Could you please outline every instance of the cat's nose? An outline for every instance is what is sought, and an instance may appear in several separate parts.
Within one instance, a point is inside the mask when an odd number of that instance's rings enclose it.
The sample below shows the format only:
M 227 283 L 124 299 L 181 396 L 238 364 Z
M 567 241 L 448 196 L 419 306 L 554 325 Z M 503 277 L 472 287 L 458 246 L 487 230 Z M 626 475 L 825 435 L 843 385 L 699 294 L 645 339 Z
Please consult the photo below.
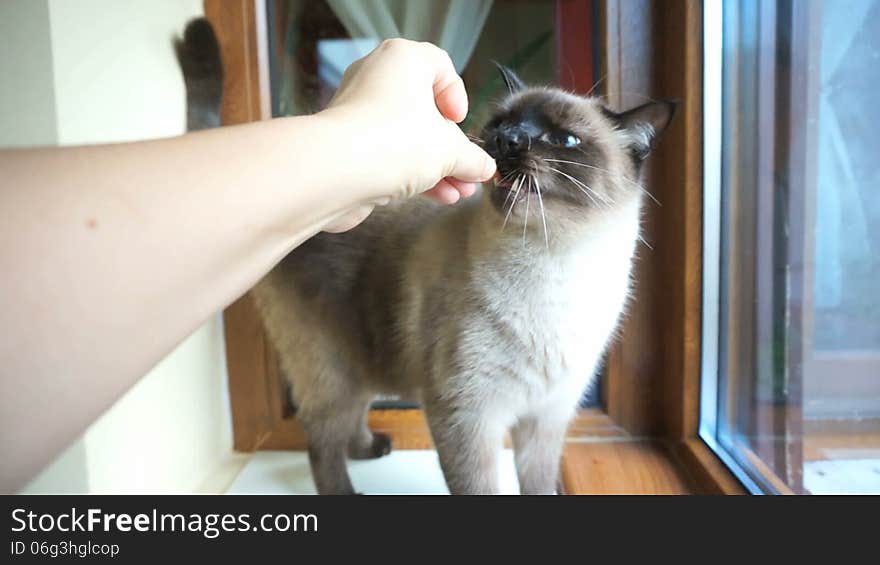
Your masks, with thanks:
M 529 144 L 528 134 L 520 128 L 505 128 L 497 131 L 494 141 L 498 149 L 499 157 L 503 157 L 518 153 Z

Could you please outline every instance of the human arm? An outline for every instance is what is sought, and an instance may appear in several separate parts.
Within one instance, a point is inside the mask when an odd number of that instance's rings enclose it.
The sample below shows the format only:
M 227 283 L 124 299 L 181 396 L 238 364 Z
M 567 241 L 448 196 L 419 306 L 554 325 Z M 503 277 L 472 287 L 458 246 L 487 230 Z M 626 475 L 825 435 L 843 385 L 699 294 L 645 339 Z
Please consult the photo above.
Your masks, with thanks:
M 0 257 L 4 273 L 0 289 L 2 377 L 0 381 L 0 447 L 4 455 L 0 491 L 16 491 L 167 353 L 209 317 L 245 292 L 292 248 L 324 228 L 336 232 L 354 224 L 377 202 L 409 196 L 431 188 L 435 197 L 446 202 L 458 198 L 445 176 L 468 181 L 486 180 L 494 171 L 494 164 L 443 115 L 459 121 L 467 111 L 464 90 L 448 59 L 437 48 L 396 40 L 385 44 L 349 72 L 329 110 L 312 116 L 280 119 L 153 141 L 86 147 L 0 151 Z

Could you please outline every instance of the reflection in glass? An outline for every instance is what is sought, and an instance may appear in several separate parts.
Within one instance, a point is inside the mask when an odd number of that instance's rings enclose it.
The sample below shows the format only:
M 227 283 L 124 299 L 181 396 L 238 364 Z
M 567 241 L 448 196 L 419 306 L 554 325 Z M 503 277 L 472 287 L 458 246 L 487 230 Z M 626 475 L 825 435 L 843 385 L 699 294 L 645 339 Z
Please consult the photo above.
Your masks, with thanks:
M 875 131 L 880 115 L 874 96 L 880 86 L 880 0 L 751 2 L 742 0 L 723 2 L 721 224 L 718 406 L 715 439 L 764 491 L 809 493 L 880 492 L 880 239 L 880 140 Z

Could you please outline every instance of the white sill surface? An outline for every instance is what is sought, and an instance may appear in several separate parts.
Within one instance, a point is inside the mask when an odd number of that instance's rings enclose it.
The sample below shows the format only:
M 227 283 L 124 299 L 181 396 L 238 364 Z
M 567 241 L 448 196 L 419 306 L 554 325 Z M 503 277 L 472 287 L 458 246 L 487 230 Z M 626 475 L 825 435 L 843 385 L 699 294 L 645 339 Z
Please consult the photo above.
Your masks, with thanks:
M 868 458 L 864 459 L 851 459 L 812 461 L 804 463 L 803 480 L 804 486 L 810 493 L 822 495 L 845 494 L 876 495 L 880 494 L 880 458 Z
M 396 450 L 380 459 L 348 462 L 349 473 L 355 490 L 363 494 L 391 495 L 410 494 L 442 495 L 448 492 L 435 450 Z M 309 465 L 307 453 L 303 451 L 260 451 L 253 454 L 228 489 L 226 494 L 316 494 Z M 512 450 L 506 448 L 501 455 L 499 469 L 502 494 L 518 494 L 519 489 L 516 475 Z

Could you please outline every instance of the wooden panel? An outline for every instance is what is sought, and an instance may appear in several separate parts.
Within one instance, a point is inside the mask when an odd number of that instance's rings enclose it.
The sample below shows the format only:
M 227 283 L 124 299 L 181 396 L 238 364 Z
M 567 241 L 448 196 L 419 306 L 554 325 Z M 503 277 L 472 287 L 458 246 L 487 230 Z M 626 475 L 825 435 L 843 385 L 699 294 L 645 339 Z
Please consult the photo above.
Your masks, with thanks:
M 846 459 L 880 459 L 880 420 L 867 420 L 870 424 L 864 427 L 869 431 L 842 433 L 806 433 L 802 439 L 803 447 L 803 458 L 804 462 L 811 461 Z
M 702 7 L 700 2 L 686 1 L 677 3 L 676 10 L 658 10 L 658 21 L 655 25 L 655 51 L 664 54 L 659 60 L 657 71 L 657 94 L 662 97 L 678 97 L 683 100 L 679 112 L 680 128 L 670 130 L 670 142 L 666 153 L 658 153 L 657 159 L 664 164 L 654 169 L 657 186 L 665 200 L 662 233 L 671 233 L 669 251 L 662 259 L 663 277 L 670 276 L 678 288 L 678 297 L 674 303 L 662 302 L 660 320 L 674 313 L 675 326 L 661 333 L 668 339 L 662 345 L 667 354 L 664 360 L 664 435 L 674 439 L 696 435 L 699 422 L 699 385 L 701 365 L 702 264 L 703 150 L 702 121 Z M 671 46 L 667 38 L 682 38 Z M 664 311 L 662 304 L 670 304 L 670 311 Z
M 781 478 L 775 469 L 766 463 L 764 459 L 753 451 L 747 443 L 743 442 L 736 442 L 734 449 L 740 455 L 744 456 L 749 466 L 753 468 L 777 493 L 785 495 L 791 495 L 796 494 L 796 491 L 792 489 L 786 479 Z M 802 484 L 798 484 L 798 494 L 804 494 Z M 802 467 L 798 469 L 799 475 L 802 471 Z
M 609 352 L 604 403 L 612 420 L 633 435 L 663 438 L 661 443 L 649 443 L 644 453 L 637 447 L 608 447 L 603 456 L 628 460 L 635 467 L 655 464 L 666 473 L 684 473 L 669 484 L 641 481 L 647 490 L 690 490 L 701 493 L 742 494 L 744 489 L 712 451 L 698 437 L 701 357 L 702 267 L 702 95 L 702 3 L 683 0 L 606 0 L 599 5 L 600 37 L 606 51 L 601 61 L 601 74 L 607 77 L 602 89 L 610 105 L 621 110 L 658 98 L 679 99 L 680 107 L 669 129 L 664 133 L 645 170 L 646 187 L 660 202 L 660 206 L 646 200 L 644 236 L 650 246 L 639 246 L 635 275 L 636 289 L 623 327 L 622 338 Z M 623 483 L 637 486 L 641 479 L 636 470 Z M 607 484 L 588 481 L 598 492 L 608 492 Z
M 570 441 L 574 441 L 590 439 L 599 439 L 606 440 L 614 438 L 622 439 L 631 437 L 626 431 L 610 419 L 607 414 L 597 409 L 584 409 L 579 411 L 575 418 L 573 419 L 568 428 L 567 437 Z
M 697 435 L 700 357 L 702 206 L 702 80 L 701 3 L 680 0 L 661 3 L 642 1 L 629 2 L 607 1 L 604 9 L 604 36 L 607 47 L 608 101 L 618 108 L 630 107 L 653 98 L 673 98 L 681 101 L 678 113 L 649 160 L 645 175 L 647 187 L 660 202 L 659 206 L 647 200 L 643 236 L 653 248 L 639 246 L 635 291 L 620 341 L 609 354 L 607 405 L 609 415 L 632 434 L 661 436 L 676 440 Z
M 250 122 L 270 118 L 270 101 L 265 4 L 260 0 L 204 0 L 205 17 L 212 23 L 219 41 L 225 70 L 224 94 L 221 112 L 222 124 L 227 125 Z
M 593 0 L 557 0 L 556 13 L 557 61 L 558 84 L 564 89 L 586 95 L 593 87 L 594 82 L 593 69 Z
M 565 494 L 662 494 L 671 495 L 696 493 L 687 477 L 660 442 L 644 440 L 583 443 L 569 443 L 565 448 L 561 472 Z
M 670 451 L 679 465 L 687 475 L 696 492 L 702 494 L 712 494 L 745 495 L 746 491 L 739 482 L 734 478 L 726 467 L 708 447 L 703 441 L 697 438 L 693 438 L 677 442 L 673 442 L 670 447 Z
M 233 448 L 238 451 L 255 451 L 270 436 L 273 425 L 273 407 L 270 403 L 269 386 L 268 380 L 269 374 L 266 361 L 268 344 L 263 334 L 262 320 L 257 313 L 250 296 L 247 295 L 228 307 L 224 313 L 224 323 L 229 391 L 233 426 Z
M 634 272 L 635 288 L 622 325 L 621 338 L 610 348 L 606 368 L 606 407 L 610 416 L 632 434 L 643 435 L 658 433 L 662 426 L 660 422 L 662 411 L 661 400 L 664 396 L 656 369 L 660 363 L 654 326 L 654 308 L 659 296 L 651 290 L 659 288 L 661 280 L 656 279 L 655 266 L 658 245 L 665 244 L 657 239 L 655 226 L 659 207 L 648 199 L 644 219 L 644 238 L 655 250 L 639 244 Z M 647 0 L 607 0 L 604 4 L 603 34 L 605 49 L 603 74 L 606 78 L 602 88 L 610 106 L 619 111 L 645 102 L 653 94 L 651 82 L 652 56 L 650 43 L 651 33 L 652 3 Z M 650 183 L 650 167 L 658 158 L 656 154 L 649 159 L 645 173 L 649 181 L 648 190 L 653 192 L 657 189 Z M 669 144 L 667 131 L 660 145 Z M 672 127 L 681 126 L 674 122 Z
M 388 434 L 392 439 L 394 449 L 432 449 L 433 445 L 427 423 L 421 410 L 374 410 L 369 413 L 368 424 L 371 430 Z M 261 449 L 276 450 L 304 450 L 307 446 L 306 435 L 298 421 L 294 418 L 288 418 L 276 425 L 272 433 L 261 445 Z
M 265 48 L 268 44 L 265 32 L 264 3 L 258 0 L 204 0 L 205 17 L 212 23 L 218 38 L 225 71 L 224 90 L 221 119 L 223 125 L 239 124 L 269 118 L 268 68 Z M 250 297 L 246 294 L 224 311 L 224 326 L 234 441 L 234 449 L 241 451 L 254 451 L 270 435 L 273 419 L 273 410 L 267 393 L 269 384 L 271 355 L 260 318 Z
M 423 410 L 374 410 L 369 413 L 368 423 L 371 430 L 387 434 L 392 437 L 394 447 L 398 449 L 433 449 L 433 444 Z
M 433 444 L 428 426 L 423 411 L 418 409 L 389 409 L 387 410 L 372 410 L 369 415 L 368 424 L 371 430 L 386 433 L 392 437 L 395 449 L 433 449 Z M 629 438 L 628 434 L 621 428 L 612 422 L 605 413 L 596 409 L 584 409 L 579 411 L 571 423 L 568 433 L 568 439 L 575 441 L 590 439 Z M 273 420 L 271 433 L 261 441 L 260 448 L 274 450 L 305 450 L 307 445 L 305 432 L 295 418 L 285 418 Z

